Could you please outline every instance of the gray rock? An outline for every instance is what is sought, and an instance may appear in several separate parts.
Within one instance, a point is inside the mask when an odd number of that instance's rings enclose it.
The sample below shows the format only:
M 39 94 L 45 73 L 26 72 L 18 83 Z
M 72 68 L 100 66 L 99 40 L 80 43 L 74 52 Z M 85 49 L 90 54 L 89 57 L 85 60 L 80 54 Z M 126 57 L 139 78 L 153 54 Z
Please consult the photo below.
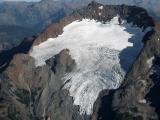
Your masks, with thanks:
M 3 105 L 0 109 L 0 117 L 5 120 L 62 120 L 88 120 L 105 119 L 102 114 L 108 114 L 116 111 L 116 116 L 122 114 L 128 112 L 124 119 L 125 119 L 129 116 L 130 117 L 130 110 L 132 115 L 133 116 L 140 117 L 144 117 L 144 119 L 148 120 L 153 117 L 157 118 L 157 116 L 150 105 L 148 104 L 143 105 L 136 102 L 141 98 L 144 98 L 150 85 L 152 81 L 148 77 L 148 73 L 149 69 L 146 65 L 146 60 L 153 55 L 159 55 L 159 46 L 156 35 L 153 35 L 149 41 L 150 34 L 145 39 L 145 46 L 135 62 L 132 68 L 128 74 L 121 88 L 116 91 L 113 98 L 112 97 L 114 92 L 105 90 L 101 93 L 99 97 L 95 103 L 94 108 L 93 115 L 89 116 L 79 114 L 79 106 L 73 105 L 73 98 L 70 96 L 68 91 L 63 89 L 64 84 L 63 79 L 64 74 L 74 70 L 76 64 L 69 54 L 69 50 L 65 49 L 55 56 L 46 61 L 46 65 L 40 67 L 36 67 L 34 63 L 34 59 L 29 56 L 28 51 L 24 52 L 22 51 L 18 52 L 18 51 L 12 53 L 13 58 L 9 61 L 9 65 L 3 72 L 0 77 L 1 81 L 0 105 Z M 99 8 L 102 4 L 92 2 L 86 7 L 82 9 L 76 11 L 56 24 L 51 25 L 41 34 L 34 40 L 33 46 L 38 44 L 46 40 L 50 37 L 56 37 L 63 32 L 63 27 L 68 24 L 76 20 L 80 20 L 83 18 L 87 18 L 94 19 L 99 21 L 104 22 L 111 20 L 114 16 L 118 14 L 120 15 L 120 19 L 124 19 L 144 29 L 148 26 L 154 27 L 154 24 L 152 18 L 148 16 L 147 12 L 143 9 L 138 7 L 132 6 L 124 6 L 126 5 L 118 6 L 112 6 L 106 5 L 102 11 L 102 16 L 98 16 Z M 108 111 L 103 111 L 103 105 L 106 105 Z M 137 107 L 139 112 L 137 113 L 132 111 L 137 111 Z M 113 107 L 112 104 L 112 99 L 113 99 Z M 118 120 L 120 117 L 118 116 Z

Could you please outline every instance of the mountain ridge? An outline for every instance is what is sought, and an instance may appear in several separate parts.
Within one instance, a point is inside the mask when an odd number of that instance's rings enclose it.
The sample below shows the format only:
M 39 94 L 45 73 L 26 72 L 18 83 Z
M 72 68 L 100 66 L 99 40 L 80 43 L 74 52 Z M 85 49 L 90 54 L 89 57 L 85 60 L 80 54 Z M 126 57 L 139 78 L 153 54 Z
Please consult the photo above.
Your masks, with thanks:
M 52 23 L 58 22 L 60 19 L 69 14 L 73 11 L 73 10 L 78 9 L 83 7 L 90 2 L 92 1 L 90 0 L 79 0 L 75 1 L 65 0 L 61 1 L 47 0 L 41 0 L 43 1 L 35 2 L 13 2 L 9 1 L 3 2 L 0 3 L 0 24 L 4 27 L 0 26 L 0 28 L 8 29 L 6 28 L 11 27 L 13 27 L 11 26 L 17 27 L 14 32 L 19 36 L 15 37 L 12 33 L 13 31 L 10 29 L 6 30 L 8 31 L 0 30 L 0 40 L 3 45 L 1 45 L 1 49 L 8 49 L 18 45 L 26 36 L 29 37 L 34 36 L 32 35 L 39 34 L 46 27 Z M 159 7 L 155 7 L 159 5 L 158 1 L 152 1 L 144 0 L 146 1 L 138 0 L 139 1 L 132 0 L 128 1 L 124 0 L 118 1 L 116 0 L 112 1 L 100 0 L 96 0 L 104 4 L 123 4 L 134 5 L 142 7 L 146 9 L 154 19 L 158 20 Z M 19 27 L 23 28 L 21 33 L 20 31 L 19 33 Z
M 20 119 L 29 120 L 33 119 L 37 120 L 40 119 L 75 120 L 84 120 L 82 119 L 91 120 L 89 119 L 96 120 L 101 118 L 105 120 L 103 113 L 96 112 L 103 106 L 101 99 L 110 95 L 110 91 L 103 91 L 97 100 L 93 107 L 93 114 L 88 116 L 87 114 L 81 115 L 79 113 L 79 106 L 73 105 L 74 99 L 69 95 L 69 91 L 63 88 L 64 84 L 61 79 L 63 75 L 67 73 L 74 68 L 74 61 L 68 53 L 68 49 L 64 49 L 59 53 L 48 60 L 46 65 L 39 67 L 35 67 L 35 59 L 29 55 L 30 50 L 27 51 L 28 54 L 13 54 L 13 58 L 8 66 L 0 77 L 1 81 L 2 91 L 3 91 L 0 95 L 1 99 L 1 103 L 5 106 L 0 111 L 2 119 Z M 65 18 L 58 23 L 50 25 L 47 29 L 36 38 L 33 43 L 32 48 L 37 45 L 44 42 L 49 38 L 55 38 L 59 35 L 63 33 L 63 27 L 77 20 L 81 21 L 84 18 L 94 19 L 95 20 L 100 21 L 104 24 L 105 22 L 109 21 L 113 18 L 118 14 L 123 19 L 138 26 L 139 27 L 145 29 L 149 26 L 154 28 L 154 23 L 151 17 L 147 13 L 144 9 L 138 7 L 132 6 L 127 6 L 123 5 L 115 6 L 104 5 L 94 2 L 92 2 L 86 7 L 75 12 L 69 16 Z M 115 93 L 114 106 L 107 112 L 112 113 L 115 109 L 118 116 L 120 111 L 123 115 L 123 109 L 117 109 L 120 107 L 116 104 L 124 100 L 127 102 L 127 106 L 125 108 L 132 103 L 124 98 L 118 98 L 119 102 L 115 99 L 120 95 L 115 95 L 121 93 L 121 88 Z M 147 41 L 144 41 L 144 45 L 149 44 L 153 41 L 152 45 L 157 45 L 151 37 L 150 41 L 149 39 L 152 35 L 154 38 L 154 34 L 149 35 L 146 38 Z M 104 6 L 102 16 L 98 14 L 100 10 L 99 7 Z M 130 117 L 134 118 L 137 114 L 133 112 Z M 146 113 L 142 113 L 140 117 L 146 117 Z M 135 60 L 139 63 L 138 60 L 142 61 L 144 60 L 139 58 L 139 57 Z M 122 118 L 118 117 L 120 119 L 124 119 L 122 114 Z M 139 14 L 140 11 L 144 14 Z M 158 50 L 159 46 L 155 48 Z M 111 104 L 112 100 L 108 102 Z M 154 115 L 157 114 L 152 111 Z M 102 17 L 104 13 L 105 17 Z M 112 98 L 107 99 L 111 100 Z M 139 53 L 142 54 L 142 52 Z

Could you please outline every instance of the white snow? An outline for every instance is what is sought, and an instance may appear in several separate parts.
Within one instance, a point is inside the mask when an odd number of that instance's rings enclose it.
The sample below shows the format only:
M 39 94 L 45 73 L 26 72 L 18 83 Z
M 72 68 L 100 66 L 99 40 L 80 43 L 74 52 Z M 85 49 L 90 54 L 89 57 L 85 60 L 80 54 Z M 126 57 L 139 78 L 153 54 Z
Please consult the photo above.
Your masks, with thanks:
M 99 9 L 102 10 L 103 8 L 103 6 L 100 6 Z
M 70 73 L 65 75 L 63 79 L 64 83 L 68 81 L 64 88 L 69 90 L 70 94 L 74 100 L 74 105 L 80 105 L 80 114 L 92 114 L 93 110 L 93 105 L 97 98 L 100 92 L 104 89 L 117 89 L 120 85 L 125 76 L 126 72 L 123 67 L 124 65 L 128 69 L 132 64 L 132 62 L 135 58 L 141 49 L 143 45 L 141 42 L 144 34 L 141 29 L 132 25 L 123 22 L 120 26 L 118 22 L 118 17 L 116 16 L 109 22 L 103 24 L 94 20 L 84 19 L 80 21 L 75 21 L 68 25 L 63 28 L 63 33 L 56 38 L 50 38 L 46 41 L 36 46 L 30 51 L 30 55 L 35 58 L 35 62 L 36 66 L 40 66 L 45 65 L 45 61 L 50 58 L 57 54 L 64 49 L 68 48 L 73 59 L 75 59 L 77 65 L 76 70 Z M 122 52 L 127 50 L 129 52 Z M 134 46 L 132 45 L 134 41 Z
M 103 13 L 98 13 L 99 16 L 103 15 L 101 14 Z
M 139 103 L 146 104 L 147 103 L 146 99 L 141 99 L 143 100 L 139 100 Z
M 147 60 L 147 63 L 150 69 L 152 66 L 154 58 L 155 60 L 154 56 L 152 57 L 151 58 Z

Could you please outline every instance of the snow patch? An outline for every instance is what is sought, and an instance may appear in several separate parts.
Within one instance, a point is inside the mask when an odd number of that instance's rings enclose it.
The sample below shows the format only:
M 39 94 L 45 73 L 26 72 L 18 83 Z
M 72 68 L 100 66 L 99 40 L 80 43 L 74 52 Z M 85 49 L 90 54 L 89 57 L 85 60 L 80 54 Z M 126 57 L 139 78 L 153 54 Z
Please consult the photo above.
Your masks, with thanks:
M 99 9 L 102 10 L 103 8 L 103 6 L 100 6 Z
M 36 66 L 40 66 L 45 65 L 45 61 L 50 58 L 57 54 L 64 49 L 68 48 L 73 59 L 75 59 L 77 66 L 75 71 L 65 75 L 63 79 L 64 83 L 66 82 L 64 89 L 69 90 L 70 96 L 72 96 L 74 100 L 74 105 L 80 105 L 80 114 L 86 114 L 90 115 L 93 111 L 93 107 L 94 103 L 98 97 L 100 92 L 105 89 L 117 89 L 120 85 L 125 76 L 126 72 L 123 67 L 129 68 L 139 52 L 143 46 L 141 42 L 144 34 L 141 29 L 137 27 L 133 27 L 133 25 L 123 22 L 123 24 L 119 26 L 118 17 L 119 16 L 115 16 L 111 21 L 104 24 L 103 23 L 88 19 L 84 19 L 80 21 L 75 21 L 68 25 L 63 28 L 63 33 L 56 38 L 50 38 L 46 41 L 38 45 L 33 47 L 33 48 L 30 52 L 30 56 L 34 57 Z M 130 50 L 124 53 L 128 49 Z
M 146 104 L 147 103 L 146 99 L 141 99 L 143 100 L 139 100 L 139 103 Z
M 147 60 L 147 65 L 148 63 L 149 68 L 151 68 L 153 64 L 153 60 L 156 58 L 154 56 L 152 57 L 151 58 Z
M 98 13 L 99 16 L 103 15 L 101 14 L 103 13 Z

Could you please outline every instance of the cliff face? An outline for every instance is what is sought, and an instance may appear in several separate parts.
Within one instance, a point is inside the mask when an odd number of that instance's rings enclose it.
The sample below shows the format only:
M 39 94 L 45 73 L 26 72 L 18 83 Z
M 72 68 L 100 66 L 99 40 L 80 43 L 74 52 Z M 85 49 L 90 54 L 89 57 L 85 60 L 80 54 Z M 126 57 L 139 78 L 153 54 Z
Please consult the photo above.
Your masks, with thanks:
M 154 119 L 158 119 L 156 114 L 153 109 L 158 103 L 153 104 L 152 107 L 148 104 L 144 104 L 142 100 L 145 96 L 149 98 L 152 94 L 152 91 L 148 92 L 153 79 L 149 76 L 149 72 L 157 75 L 157 67 L 155 67 L 159 64 L 155 61 L 159 58 L 159 46 L 158 33 L 153 34 L 153 31 L 151 31 L 145 35 L 144 40 L 145 45 L 142 51 L 135 62 L 132 68 L 128 74 L 124 82 L 120 88 L 116 91 L 113 98 L 109 95 L 114 94 L 109 90 L 104 90 L 99 96 L 97 100 L 94 105 L 93 114 L 89 115 L 84 114 L 80 114 L 79 110 L 79 106 L 73 105 L 73 98 L 69 95 L 69 91 L 63 88 L 66 83 L 62 83 L 62 79 L 65 74 L 69 73 L 75 69 L 77 65 L 75 60 L 71 56 L 68 49 L 64 49 L 59 53 L 46 61 L 46 65 L 35 67 L 35 59 L 31 57 L 29 53 L 30 49 L 29 48 L 33 49 L 34 46 L 39 44 L 45 41 L 49 38 L 55 38 L 59 35 L 62 34 L 64 26 L 65 26 L 76 20 L 81 20 L 84 18 L 93 19 L 104 23 L 111 20 L 115 16 L 118 14 L 120 16 L 119 21 L 119 25 L 122 18 L 127 21 L 127 22 L 142 28 L 145 30 L 145 28 L 154 26 L 151 16 L 150 18 L 147 13 L 144 9 L 132 6 L 103 6 L 103 9 L 98 9 L 103 5 L 93 2 L 84 8 L 74 12 L 69 16 L 63 19 L 58 23 L 51 25 L 41 34 L 36 38 L 31 46 L 27 47 L 25 52 L 17 50 L 16 52 L 11 52 L 11 57 L 6 64 L 3 60 L 1 66 L 3 72 L 0 77 L 1 86 L 0 101 L 0 118 L 6 120 L 55 120 L 89 120 L 106 119 L 102 114 L 109 114 L 115 113 L 118 118 L 113 119 L 119 119 L 119 113 L 123 120 L 131 114 L 133 118 L 134 117 L 141 117 L 148 120 L 154 115 Z M 150 59 L 148 62 L 146 61 L 154 56 L 155 64 L 150 65 Z M 103 111 L 103 102 L 107 102 L 106 106 L 108 111 Z M 138 113 L 132 112 L 133 105 L 136 110 L 138 109 Z M 122 115 L 128 111 L 127 116 Z M 7 53 L 9 51 L 5 51 L 6 53 L 1 55 L 6 55 Z M 141 103 L 135 103 L 140 100 Z M 111 105 L 113 99 L 113 107 Z M 9 66 L 4 66 L 9 63 Z M 112 119 L 112 117 L 105 117 L 108 118 Z M 98 13 L 101 12 L 101 15 Z
M 160 115 L 159 110 L 160 103 L 159 95 L 158 91 L 160 86 L 159 81 L 159 60 L 160 52 L 159 39 L 160 35 L 159 32 L 155 32 L 149 39 L 145 45 L 145 46 L 138 57 L 129 73 L 128 74 L 121 87 L 116 91 L 114 96 L 113 107 L 116 112 L 117 117 L 123 119 L 126 117 L 133 119 L 133 118 L 138 119 L 149 119 L 158 120 L 158 116 Z

